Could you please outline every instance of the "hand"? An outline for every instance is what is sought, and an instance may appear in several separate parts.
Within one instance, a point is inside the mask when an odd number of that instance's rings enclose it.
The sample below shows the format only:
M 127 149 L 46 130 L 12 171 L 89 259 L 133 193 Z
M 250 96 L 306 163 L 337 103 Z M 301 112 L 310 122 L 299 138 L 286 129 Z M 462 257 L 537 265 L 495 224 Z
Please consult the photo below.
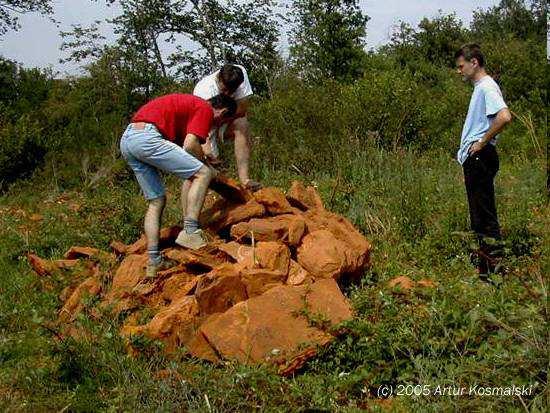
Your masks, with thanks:
M 222 161 L 218 158 L 214 156 L 211 154 L 205 154 L 205 158 L 207 163 L 211 166 L 215 167 L 221 165 L 222 163 Z
M 185 137 L 183 148 L 189 153 L 198 159 L 204 161 L 205 157 L 198 137 L 193 134 L 189 134 Z
M 207 162 L 206 164 L 209 168 L 212 174 L 212 179 L 215 180 L 219 177 L 220 172 Z
M 481 141 L 477 141 L 470 146 L 469 150 L 469 154 L 471 155 L 483 149 L 483 148 L 486 144 Z

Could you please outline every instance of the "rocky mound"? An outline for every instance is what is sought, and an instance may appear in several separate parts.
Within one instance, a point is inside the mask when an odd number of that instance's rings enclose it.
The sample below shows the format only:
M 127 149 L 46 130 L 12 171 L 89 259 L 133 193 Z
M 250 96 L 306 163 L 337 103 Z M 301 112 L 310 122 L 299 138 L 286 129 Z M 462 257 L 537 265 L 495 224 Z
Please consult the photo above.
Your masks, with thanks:
M 120 334 L 128 338 L 130 351 L 139 351 L 139 340 L 143 338 L 163 341 L 165 352 L 186 351 L 195 356 L 215 362 L 225 359 L 237 360 L 243 363 L 268 363 L 276 365 L 281 374 L 290 374 L 316 353 L 317 348 L 330 342 L 339 331 L 334 327 L 353 316 L 350 304 L 341 292 L 338 283 L 361 276 L 369 263 L 370 243 L 345 218 L 326 210 L 316 189 L 294 181 L 286 196 L 279 188 L 267 187 L 253 194 L 244 190 L 230 180 L 222 179 L 212 187 L 224 197 L 210 196 L 201 218 L 202 225 L 213 238 L 208 246 L 194 252 L 175 245 L 174 241 L 181 227 L 164 228 L 161 233 L 161 246 L 165 257 L 171 260 L 174 266 L 162 272 L 153 280 L 144 279 L 147 257 L 145 236 L 131 245 L 112 242 L 113 253 L 87 247 L 71 247 L 63 260 L 47 261 L 32 254 L 28 255 L 29 262 L 39 275 L 45 276 L 59 272 L 72 272 L 72 280 L 59 297 L 64 304 L 59 312 L 58 326 L 64 334 L 82 335 L 74 326 L 75 319 L 81 311 L 98 318 L 112 313 L 125 320 Z

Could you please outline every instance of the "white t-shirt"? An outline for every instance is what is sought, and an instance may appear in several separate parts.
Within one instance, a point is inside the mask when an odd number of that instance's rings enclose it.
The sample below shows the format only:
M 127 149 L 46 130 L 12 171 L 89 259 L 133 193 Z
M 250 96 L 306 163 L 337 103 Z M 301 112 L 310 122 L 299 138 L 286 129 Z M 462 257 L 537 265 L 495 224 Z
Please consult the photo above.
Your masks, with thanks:
M 201 79 L 196 85 L 194 89 L 193 94 L 203 99 L 207 100 L 221 93 L 216 80 L 220 70 L 217 71 Z M 253 91 L 246 71 L 244 67 L 239 65 L 235 65 L 242 70 L 244 77 L 243 81 L 231 97 L 236 100 L 239 100 L 253 95 Z

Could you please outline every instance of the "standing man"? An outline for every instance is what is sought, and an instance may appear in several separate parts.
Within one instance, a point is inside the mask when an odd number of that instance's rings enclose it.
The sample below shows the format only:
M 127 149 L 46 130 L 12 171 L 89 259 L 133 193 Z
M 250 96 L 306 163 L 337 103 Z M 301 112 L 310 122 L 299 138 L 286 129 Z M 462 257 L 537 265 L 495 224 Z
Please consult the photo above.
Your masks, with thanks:
M 504 101 L 500 88 L 492 78 L 486 73 L 484 57 L 478 44 L 468 44 L 463 46 L 456 52 L 455 56 L 458 73 L 463 76 L 463 80 L 471 82 L 474 86 L 466 119 L 463 127 L 460 146 L 457 155 L 457 160 L 463 167 L 465 184 L 468 200 L 472 230 L 476 233 L 480 248 L 478 269 L 481 275 L 494 271 L 494 260 L 491 255 L 494 243 L 490 239 L 499 240 L 501 235 L 495 202 L 494 179 L 499 167 L 499 161 L 496 149 L 498 134 L 512 119 L 511 113 Z
M 193 94 L 204 99 L 208 99 L 219 94 L 230 96 L 237 102 L 237 110 L 233 118 L 227 119 L 224 125 L 211 130 L 204 149 L 206 154 L 214 164 L 219 154 L 217 144 L 218 134 L 234 141 L 234 148 L 239 180 L 246 188 L 255 191 L 261 188 L 260 184 L 249 177 L 249 165 L 251 146 L 250 130 L 247 115 L 249 97 L 254 94 L 246 72 L 243 66 L 230 64 L 225 64 L 221 69 L 205 77 L 196 84 Z
M 149 258 L 146 275 L 153 278 L 163 265 L 159 245 L 161 218 L 166 202 L 165 189 L 159 174 L 159 170 L 175 174 L 184 181 L 182 188 L 182 206 L 185 226 L 176 239 L 176 243 L 186 248 L 197 249 L 207 244 L 199 225 L 198 220 L 209 184 L 216 171 L 203 163 L 204 155 L 200 143 L 205 141 L 209 131 L 214 124 L 220 124 L 225 116 L 232 117 L 237 107 L 234 100 L 224 95 L 215 96 L 207 101 L 192 95 L 184 94 L 169 94 L 155 99 L 144 105 L 137 111 L 122 137 L 120 144 L 121 153 L 133 171 L 148 203 L 144 224 Z

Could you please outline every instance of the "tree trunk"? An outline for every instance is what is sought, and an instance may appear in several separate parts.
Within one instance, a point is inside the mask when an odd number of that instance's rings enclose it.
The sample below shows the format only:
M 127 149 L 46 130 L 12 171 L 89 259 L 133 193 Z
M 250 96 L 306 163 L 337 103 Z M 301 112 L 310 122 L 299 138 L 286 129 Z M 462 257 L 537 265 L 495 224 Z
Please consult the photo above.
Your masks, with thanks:
M 211 24 L 200 5 L 200 0 L 191 0 L 201 20 L 201 23 L 204 29 L 206 36 L 205 40 L 207 52 L 209 56 L 212 71 L 216 70 L 218 66 L 218 60 L 215 51 L 215 41 L 214 32 Z
M 159 48 L 156 35 L 153 33 L 151 33 L 151 38 L 153 45 L 154 49 L 154 53 L 162 72 L 164 78 L 166 78 L 167 77 L 166 68 Z

